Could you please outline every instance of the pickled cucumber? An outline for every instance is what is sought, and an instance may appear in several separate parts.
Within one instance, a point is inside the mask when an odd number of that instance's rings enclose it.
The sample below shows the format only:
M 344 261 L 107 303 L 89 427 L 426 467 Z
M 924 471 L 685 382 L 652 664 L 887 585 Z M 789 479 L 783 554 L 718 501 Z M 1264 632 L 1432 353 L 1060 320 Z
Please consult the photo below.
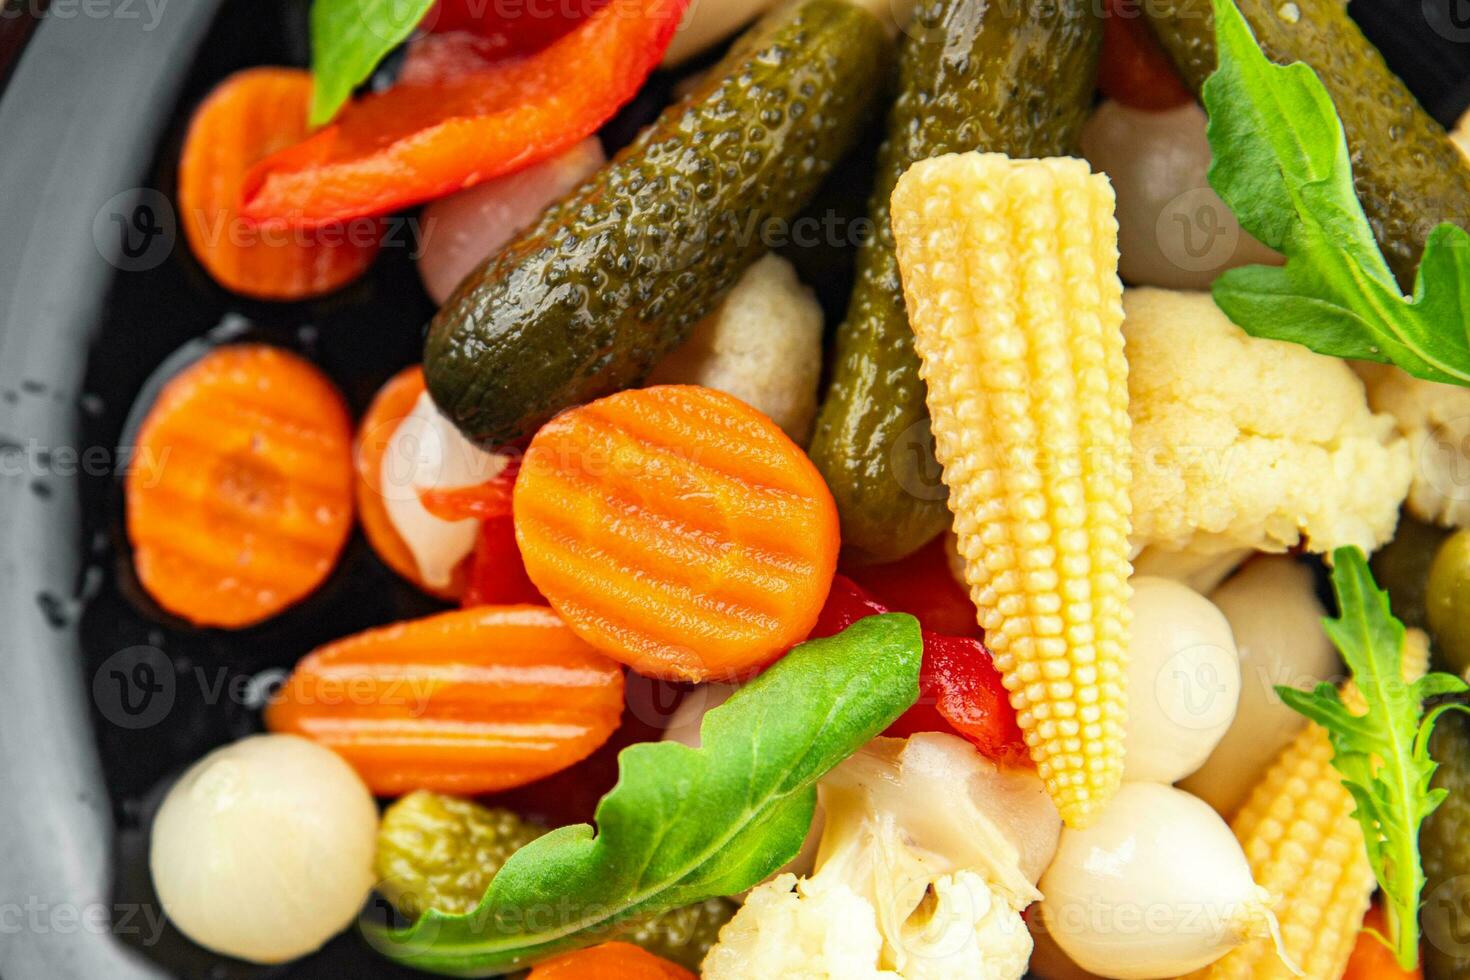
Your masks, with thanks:
M 806 0 L 764 18 L 699 85 L 577 191 L 547 211 L 532 227 L 469 275 L 436 315 L 429 328 L 423 360 L 427 386 L 439 408 L 472 438 L 500 444 L 525 435 L 561 409 L 636 383 L 706 315 L 764 250 L 769 223 L 794 216 L 859 134 L 890 55 L 888 38 L 875 15 L 845 0 Z
M 857 560 L 889 561 L 919 548 L 948 525 L 949 517 L 933 454 L 923 387 L 907 321 L 889 217 L 888 199 L 899 176 L 913 162 L 946 153 L 980 149 L 1026 158 L 1071 153 L 1092 100 L 1102 25 L 1089 0 L 1063 0 L 1053 3 L 994 3 L 989 0 L 923 0 L 906 32 L 899 60 L 899 94 L 889 116 L 887 138 L 879 154 L 877 183 L 869 206 L 876 232 L 861 248 L 847 316 L 838 333 L 834 376 L 819 416 L 810 454 L 832 489 L 841 515 L 844 547 Z
M 1440 764 L 1431 785 L 1448 790 L 1448 796 L 1422 826 L 1419 843 L 1426 880 L 1421 915 L 1423 931 L 1424 974 L 1427 980 L 1470 980 L 1470 719 L 1458 712 L 1449 712 L 1440 718 L 1430 741 L 1430 755 Z
M 1385 257 L 1406 289 L 1411 287 L 1422 248 L 1433 227 L 1447 220 L 1470 230 L 1470 169 L 1444 131 L 1424 110 L 1350 18 L 1343 0 L 1236 0 L 1266 54 L 1279 63 L 1303 61 L 1315 69 L 1334 101 L 1350 146 L 1356 189 Z M 1212 0 L 1155 0 L 1141 7 L 1187 82 L 1197 91 L 1216 65 Z
M 528 822 L 507 810 L 486 808 L 469 800 L 418 790 L 396 801 L 385 810 L 379 829 L 375 862 L 379 891 L 401 914 L 413 919 L 430 907 L 456 915 L 475 909 L 495 873 L 516 850 L 545 833 L 547 828 Z
M 738 906 L 727 898 L 713 898 L 705 901 L 661 913 L 618 936 L 619 940 L 632 943 L 696 972 L 705 956 L 717 940 L 719 931 L 734 914 Z
M 1426 598 L 1431 564 L 1438 549 L 1448 532 L 1440 528 L 1420 522 L 1402 513 L 1393 539 L 1372 556 L 1370 564 L 1375 580 L 1389 593 L 1393 614 L 1408 627 L 1427 629 Z

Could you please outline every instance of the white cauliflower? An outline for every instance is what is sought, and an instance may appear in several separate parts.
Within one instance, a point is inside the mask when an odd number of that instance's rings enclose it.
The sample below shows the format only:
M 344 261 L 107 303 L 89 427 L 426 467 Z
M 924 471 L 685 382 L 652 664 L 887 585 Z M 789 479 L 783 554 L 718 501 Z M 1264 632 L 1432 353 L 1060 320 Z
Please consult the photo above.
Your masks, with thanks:
M 1413 480 L 1408 493 L 1407 508 L 1411 514 L 1423 521 L 1450 527 L 1470 526 L 1470 388 L 1418 379 L 1390 365 L 1361 363 L 1356 366 L 1367 387 L 1368 404 L 1375 411 L 1392 415 L 1411 452 Z
M 1126 335 L 1133 438 L 1133 538 L 1135 549 L 1154 548 L 1155 558 L 1183 551 L 1205 565 L 1225 553 L 1246 550 L 1282 552 L 1302 543 L 1317 553 L 1353 543 L 1371 551 L 1392 536 L 1411 477 L 1409 446 L 1396 434 L 1392 417 L 1370 412 L 1361 382 L 1346 363 L 1291 343 L 1252 338 L 1230 322 L 1207 294 L 1136 288 L 1125 293 Z
M 879 738 L 837 768 L 818 787 L 825 823 L 814 874 L 806 879 L 788 873 L 755 888 L 701 965 L 705 980 L 763 980 L 774 977 L 820 980 L 1014 980 L 1024 975 L 1033 944 L 1019 911 L 1040 897 L 1033 884 L 1055 852 L 1061 822 L 1039 779 L 1029 770 L 999 769 L 959 738 L 939 733 L 923 733 L 906 740 Z
M 769 254 L 748 268 L 718 309 L 694 328 L 688 341 L 661 361 L 648 376 L 647 384 L 697 384 L 734 395 L 770 417 L 796 442 L 805 446 L 814 421 L 821 368 L 822 310 L 812 293 L 800 283 L 791 264 L 779 256 Z

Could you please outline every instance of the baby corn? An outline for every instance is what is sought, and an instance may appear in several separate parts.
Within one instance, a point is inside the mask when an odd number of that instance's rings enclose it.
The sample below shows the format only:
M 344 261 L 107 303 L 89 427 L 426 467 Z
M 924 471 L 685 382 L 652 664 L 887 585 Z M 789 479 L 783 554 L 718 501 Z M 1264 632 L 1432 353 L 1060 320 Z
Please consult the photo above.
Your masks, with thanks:
M 1114 201 L 1110 183 L 1078 159 L 1014 160 L 999 154 L 965 153 L 919 162 L 903 175 L 892 196 L 892 219 L 903 282 L 936 442 L 970 591 L 1040 775 L 1068 826 L 1084 827 L 1122 782 L 1126 709 L 1124 681 L 1129 622 L 1130 438 Z
M 1377 883 L 1366 854 L 1361 828 L 1352 815 L 1356 805 L 1331 763 L 1333 752 L 1326 730 L 1311 723 L 1279 755 L 1231 823 L 1245 853 L 1254 879 L 1274 897 L 1282 944 L 1280 954 L 1270 937 L 1251 939 L 1212 965 L 1191 975 L 1199 980 L 1286 980 L 1294 976 L 1282 955 L 1296 965 L 1309 980 L 1337 980 L 1344 971 Z M 1428 665 L 1428 640 L 1421 630 L 1410 630 L 1406 633 L 1403 670 L 1406 681 L 1422 676 Z M 1356 710 L 1363 710 L 1362 698 L 1350 685 L 1343 697 Z

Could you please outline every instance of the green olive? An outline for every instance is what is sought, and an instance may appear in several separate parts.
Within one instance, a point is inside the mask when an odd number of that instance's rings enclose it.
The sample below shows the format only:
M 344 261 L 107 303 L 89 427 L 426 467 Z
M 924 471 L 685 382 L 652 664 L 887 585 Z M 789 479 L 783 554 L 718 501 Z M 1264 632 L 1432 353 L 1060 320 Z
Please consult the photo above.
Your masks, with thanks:
M 462 914 L 475 909 L 493 877 L 514 851 L 545 833 L 546 829 L 505 810 L 488 808 L 467 800 L 419 790 L 404 797 L 387 808 L 380 824 L 375 862 L 379 891 L 403 914 L 411 919 L 430 907 L 452 914 Z
M 1449 532 L 1441 528 L 1419 522 L 1405 514 L 1400 519 L 1394 539 L 1374 554 L 1371 560 L 1372 572 L 1380 587 L 1389 592 L 1394 615 L 1410 627 L 1424 628 L 1427 624 L 1425 613 L 1426 594 L 1430 566 L 1439 547 Z
M 1445 669 L 1458 674 L 1470 667 L 1470 528 L 1456 532 L 1443 542 L 1430 567 L 1426 596 L 1426 614 L 1436 653 Z

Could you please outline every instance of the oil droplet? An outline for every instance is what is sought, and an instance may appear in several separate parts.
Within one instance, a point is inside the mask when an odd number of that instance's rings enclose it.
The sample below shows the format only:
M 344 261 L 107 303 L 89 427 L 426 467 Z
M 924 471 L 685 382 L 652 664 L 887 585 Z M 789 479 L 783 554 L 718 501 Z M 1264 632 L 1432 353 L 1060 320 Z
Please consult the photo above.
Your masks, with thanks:
M 1300 9 L 1296 3 L 1292 2 L 1288 2 L 1281 5 L 1278 9 L 1278 16 L 1285 23 L 1294 25 L 1298 23 L 1301 15 Z

